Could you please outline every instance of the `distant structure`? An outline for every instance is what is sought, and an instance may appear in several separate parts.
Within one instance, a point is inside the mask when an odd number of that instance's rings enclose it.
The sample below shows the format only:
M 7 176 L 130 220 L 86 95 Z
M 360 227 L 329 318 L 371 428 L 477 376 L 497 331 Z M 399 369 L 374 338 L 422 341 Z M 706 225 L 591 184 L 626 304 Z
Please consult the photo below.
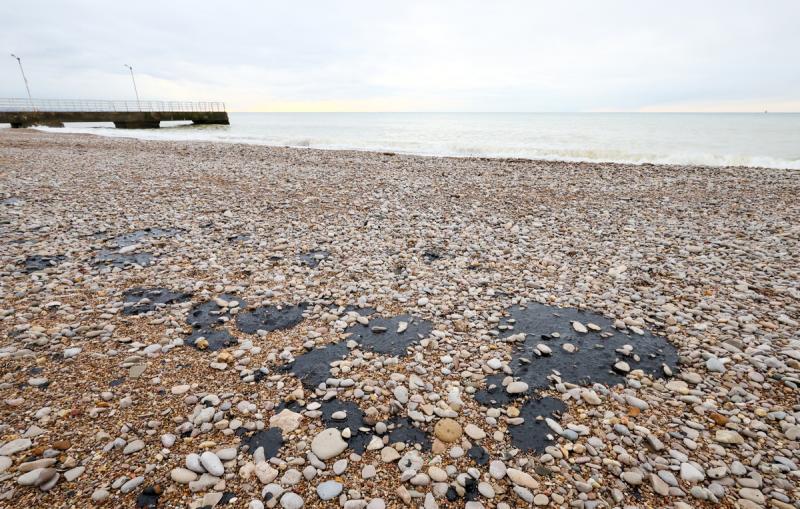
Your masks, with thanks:
M 61 127 L 68 122 L 113 122 L 116 128 L 158 128 L 161 121 L 190 121 L 195 124 L 217 124 L 230 125 L 224 102 L 130 101 L 64 100 L 6 99 L 0 99 L 0 123 L 10 123 L 13 129 L 38 125 L 56 127 Z

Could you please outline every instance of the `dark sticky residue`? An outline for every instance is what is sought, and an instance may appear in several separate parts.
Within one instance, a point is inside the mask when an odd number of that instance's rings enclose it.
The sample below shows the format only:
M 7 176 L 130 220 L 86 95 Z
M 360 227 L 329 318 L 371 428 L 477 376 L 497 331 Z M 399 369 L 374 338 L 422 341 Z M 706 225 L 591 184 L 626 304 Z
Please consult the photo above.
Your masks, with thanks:
M 161 494 L 161 489 L 154 486 L 148 486 L 137 496 L 136 503 L 136 507 L 142 509 L 155 509 L 158 504 L 158 500 Z
M 467 501 L 471 501 L 476 500 L 478 493 L 478 482 L 470 476 L 466 476 L 464 479 L 464 499 Z M 452 484 L 447 490 L 445 496 L 449 502 L 454 502 L 459 498 L 459 494 L 456 488 Z
M 120 235 L 112 239 L 112 242 L 119 248 L 132 245 L 146 238 L 157 238 L 172 237 L 182 232 L 182 230 L 174 228 L 157 228 L 147 228 L 129 233 Z
M 294 306 L 262 306 L 250 311 L 239 312 L 236 317 L 236 325 L 240 331 L 250 334 L 254 334 L 259 330 L 270 331 L 286 329 L 294 326 L 301 322 L 304 318 L 303 314 L 308 307 L 305 303 Z
M 279 369 L 284 372 L 292 372 L 303 384 L 306 388 L 314 389 L 330 377 L 330 363 L 335 361 L 344 359 L 348 353 L 345 340 L 310 350 L 296 357 L 292 363 L 283 366 Z M 363 316 L 370 316 L 376 311 L 371 308 L 358 308 L 354 306 L 348 306 L 344 308 L 331 309 L 339 316 L 351 312 L 356 312 Z
M 249 234 L 236 234 L 227 237 L 227 241 L 233 243 L 241 242 L 245 242 L 249 240 L 251 238 Z
M 273 427 L 264 430 L 253 432 L 248 434 L 244 428 L 238 428 L 235 433 L 241 437 L 241 441 L 240 448 L 247 447 L 247 450 L 252 456 L 259 447 L 263 447 L 264 451 L 264 457 L 268 460 L 271 458 L 276 457 L 283 444 L 282 432 L 280 428 Z
M 600 315 L 571 308 L 559 308 L 538 304 L 531 304 L 526 308 L 514 307 L 509 312 L 514 323 L 503 320 L 500 325 L 512 325 L 513 329 L 506 329 L 500 335 L 501 339 L 521 332 L 527 334 L 523 345 L 516 346 L 510 366 L 514 376 L 527 383 L 532 388 L 546 388 L 549 384 L 548 375 L 555 371 L 559 372 L 562 379 L 567 382 L 588 385 L 592 383 L 615 384 L 624 381 L 624 375 L 611 370 L 615 363 L 620 360 L 627 362 L 632 370 L 639 369 L 657 377 L 663 376 L 663 364 L 674 370 L 677 363 L 677 350 L 663 337 L 647 332 L 643 335 L 622 333 L 613 328 L 611 320 Z M 599 332 L 577 333 L 572 326 L 573 321 L 598 325 L 603 330 Z M 540 356 L 534 351 L 541 342 L 552 350 L 552 355 Z M 570 353 L 561 348 L 566 342 L 577 346 L 577 352 Z M 625 345 L 632 345 L 629 356 L 619 352 Z M 555 331 L 561 337 L 552 337 Z
M 521 450 L 541 452 L 544 448 L 553 442 L 546 436 L 553 433 L 547 425 L 544 419 L 548 417 L 558 420 L 557 415 L 566 410 L 566 406 L 561 400 L 547 397 L 539 399 L 531 399 L 525 402 L 520 410 L 520 417 L 525 420 L 522 424 L 515 426 L 509 426 L 509 433 L 513 445 Z
M 355 324 L 347 330 L 353 333 L 348 339 L 358 342 L 361 346 L 381 354 L 402 356 L 406 354 L 406 351 L 410 344 L 428 336 L 434 328 L 430 322 L 408 315 L 403 315 L 391 318 L 372 317 L 368 325 Z M 407 326 L 406 330 L 398 333 L 399 322 L 405 322 Z
M 191 297 L 191 293 L 175 292 L 165 288 L 133 288 L 126 291 L 123 295 L 125 304 L 123 308 L 123 313 L 129 315 L 134 315 L 146 313 L 166 305 L 188 301 Z
M 489 461 L 490 457 L 489 452 L 484 448 L 478 445 L 473 445 L 467 452 L 468 457 L 472 460 L 479 465 L 484 465 Z
M 108 265 L 120 268 L 124 268 L 136 265 L 144 267 L 152 264 L 153 256 L 151 253 L 130 253 L 124 254 L 107 250 L 100 250 L 94 261 L 95 265 Z
M 40 271 L 60 264 L 66 257 L 62 255 L 49 256 L 39 255 L 33 255 L 26 258 L 23 263 L 24 267 L 22 272 L 29 273 Z
M 197 347 L 197 341 L 202 338 L 206 340 L 208 344 L 205 349 L 211 351 L 216 351 L 237 345 L 239 341 L 230 334 L 228 330 L 224 329 L 204 328 L 206 329 L 199 329 L 195 331 L 185 339 L 185 343 Z
M 364 414 L 358 405 L 352 402 L 333 399 L 321 403 L 322 420 L 327 428 L 335 428 L 341 431 L 348 427 L 351 432 L 351 437 L 347 440 L 348 446 L 354 450 L 359 454 L 363 454 L 372 436 L 368 433 L 364 432 L 359 429 L 366 426 L 364 422 Z M 344 411 L 346 415 L 344 419 L 340 420 L 333 419 L 333 414 L 340 411 Z
M 201 329 L 224 324 L 230 319 L 229 308 L 222 309 L 213 299 L 199 304 L 192 307 L 187 317 L 187 321 L 194 329 Z M 239 309 L 246 306 L 246 302 L 231 295 L 227 294 L 222 294 L 218 298 L 226 302 L 237 301 Z
M 518 399 L 517 395 L 509 395 L 505 390 L 502 384 L 503 379 L 505 378 L 505 374 L 497 374 L 486 377 L 484 384 L 484 388 L 478 391 L 474 395 L 474 399 L 483 405 L 492 406 L 502 406 L 506 405 L 513 399 Z
M 321 261 L 327 259 L 330 255 L 329 251 L 321 250 L 312 251 L 298 255 L 297 257 L 301 264 L 305 265 L 311 268 L 317 267 Z
M 406 418 L 396 418 L 386 423 L 389 430 L 389 444 L 399 443 L 414 444 L 419 444 L 423 450 L 431 450 L 431 441 L 428 434 L 416 427 L 410 419 Z
M 666 339 L 647 332 L 643 335 L 625 334 L 614 329 L 611 321 L 600 315 L 571 308 L 560 308 L 531 303 L 526 308 L 516 307 L 510 309 L 510 316 L 499 323 L 500 339 L 525 332 L 525 342 L 515 343 L 510 366 L 514 378 L 528 383 L 529 392 L 550 387 L 548 376 L 557 371 L 564 382 L 588 385 L 592 383 L 615 384 L 624 380 L 624 375 L 611 369 L 617 361 L 623 360 L 630 365 L 631 370 L 638 369 L 655 376 L 663 376 L 663 366 L 667 365 L 674 370 L 677 363 L 677 351 Z M 561 401 L 549 398 L 523 400 L 527 396 L 513 396 L 508 394 L 502 384 L 505 374 L 500 373 L 487 377 L 484 387 L 473 396 L 479 403 L 489 406 L 504 406 L 518 401 L 523 402 L 520 417 L 524 418 L 524 424 L 510 427 L 512 442 L 519 449 L 540 451 L 551 442 L 546 436 L 550 431 L 543 418 L 565 410 L 565 405 Z M 591 323 L 600 327 L 602 331 L 583 333 L 575 331 L 572 324 L 575 320 L 584 325 Z M 538 355 L 537 344 L 545 344 L 551 351 L 551 355 Z M 565 342 L 574 345 L 577 350 L 571 353 L 563 349 Z M 625 345 L 632 345 L 628 351 L 623 349 Z
M 324 382 L 330 377 L 330 363 L 344 359 L 348 353 L 346 342 L 350 340 L 357 342 L 360 346 L 382 354 L 393 355 L 404 355 L 409 345 L 414 342 L 429 335 L 432 330 L 430 323 L 408 315 L 388 319 L 377 317 L 371 318 L 369 325 L 362 325 L 357 323 L 349 328 L 347 332 L 352 332 L 351 336 L 345 341 L 329 344 L 323 347 L 313 349 L 296 357 L 295 361 L 281 368 L 284 371 L 291 371 L 300 379 L 305 387 L 312 389 Z M 400 321 L 404 321 L 409 325 L 403 333 L 397 333 L 398 327 Z M 367 307 L 366 311 L 373 311 Z
M 306 388 L 313 389 L 326 381 L 330 376 L 330 363 L 336 360 L 341 360 L 345 358 L 349 352 L 345 342 L 339 342 L 326 345 L 322 347 L 313 349 L 296 357 L 293 363 L 282 366 L 280 369 L 285 372 L 292 372 L 302 383 Z
M 426 250 L 423 254 L 423 258 L 425 262 L 429 264 L 434 262 L 442 258 L 443 256 L 439 250 L 432 249 L 430 250 Z
M 234 337 L 223 326 L 232 319 L 229 307 L 221 307 L 213 299 L 202 303 L 197 304 L 191 308 L 187 317 L 187 321 L 193 328 L 192 334 L 186 338 L 186 343 L 197 347 L 197 339 L 204 338 L 208 342 L 207 350 L 216 351 L 237 344 L 238 340 Z M 218 298 L 226 302 L 237 301 L 239 308 L 246 306 L 246 302 L 228 294 L 222 294 Z

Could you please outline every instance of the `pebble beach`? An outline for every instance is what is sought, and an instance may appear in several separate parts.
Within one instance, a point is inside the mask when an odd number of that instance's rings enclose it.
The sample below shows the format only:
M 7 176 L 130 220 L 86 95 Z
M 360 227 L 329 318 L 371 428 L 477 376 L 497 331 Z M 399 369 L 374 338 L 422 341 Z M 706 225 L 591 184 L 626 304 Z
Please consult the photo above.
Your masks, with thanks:
M 800 508 L 800 170 L 429 157 L 388 153 L 299 149 L 223 143 L 154 141 L 1 129 L 0 142 L 0 507 L 281 508 L 499 508 Z

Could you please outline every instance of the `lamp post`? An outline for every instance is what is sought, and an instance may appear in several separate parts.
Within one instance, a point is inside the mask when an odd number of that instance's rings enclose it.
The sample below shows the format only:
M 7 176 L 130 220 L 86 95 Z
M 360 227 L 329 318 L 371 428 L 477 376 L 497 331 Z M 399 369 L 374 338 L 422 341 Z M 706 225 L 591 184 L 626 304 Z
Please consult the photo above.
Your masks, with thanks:
M 23 67 L 21 63 L 21 58 L 14 54 L 10 55 L 17 60 L 23 79 L 25 84 L 28 97 L 32 110 L 34 111 L 36 110 L 32 99 L 27 78 L 26 78 Z
M 124 66 L 128 68 L 130 72 L 133 85 L 136 97 L 138 109 L 141 111 L 141 104 L 139 99 L 138 92 L 135 81 L 132 66 L 128 65 L 129 64 L 124 64 Z

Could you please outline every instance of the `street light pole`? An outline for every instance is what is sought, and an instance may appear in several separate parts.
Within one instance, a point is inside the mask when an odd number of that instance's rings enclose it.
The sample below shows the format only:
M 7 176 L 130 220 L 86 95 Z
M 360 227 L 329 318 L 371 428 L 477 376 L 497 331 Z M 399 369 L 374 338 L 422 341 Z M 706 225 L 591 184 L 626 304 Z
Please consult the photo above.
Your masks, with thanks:
M 21 63 L 21 58 L 13 54 L 10 55 L 17 60 L 26 88 L 27 93 L 32 110 L 35 111 L 35 108 L 30 91 L 28 81 L 24 72 L 23 67 Z
M 141 112 L 141 104 L 139 99 L 138 92 L 135 81 L 132 66 L 128 65 L 129 64 L 124 64 L 124 66 L 128 68 L 130 71 L 132 81 L 136 97 L 138 107 Z

